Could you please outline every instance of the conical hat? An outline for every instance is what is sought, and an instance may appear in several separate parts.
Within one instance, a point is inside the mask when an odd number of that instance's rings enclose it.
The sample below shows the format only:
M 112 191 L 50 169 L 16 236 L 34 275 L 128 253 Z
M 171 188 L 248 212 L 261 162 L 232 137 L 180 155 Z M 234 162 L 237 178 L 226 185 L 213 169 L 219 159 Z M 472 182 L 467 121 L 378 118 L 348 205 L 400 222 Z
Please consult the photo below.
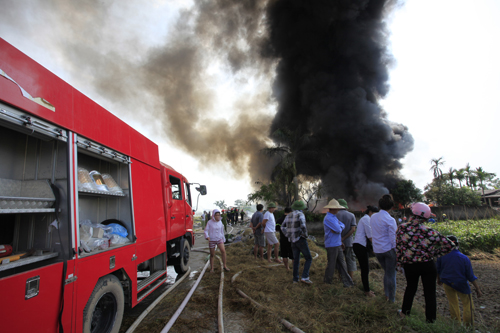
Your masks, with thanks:
M 344 206 L 340 205 L 338 201 L 336 199 L 332 199 L 328 204 L 329 205 L 322 207 L 325 209 L 340 209 L 345 210 L 346 208 Z

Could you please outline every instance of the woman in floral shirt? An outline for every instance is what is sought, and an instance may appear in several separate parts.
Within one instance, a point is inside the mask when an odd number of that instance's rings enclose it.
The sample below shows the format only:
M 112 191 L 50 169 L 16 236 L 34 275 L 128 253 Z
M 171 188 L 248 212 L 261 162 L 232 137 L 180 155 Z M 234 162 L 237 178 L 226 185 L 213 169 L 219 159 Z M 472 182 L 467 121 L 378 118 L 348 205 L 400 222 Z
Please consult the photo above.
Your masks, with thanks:
M 398 266 L 403 266 L 407 284 L 403 301 L 402 310 L 398 311 L 400 316 L 403 317 L 410 314 L 414 297 L 418 287 L 419 278 L 422 277 L 422 282 L 424 290 L 425 304 L 425 312 L 427 322 L 434 322 L 436 318 L 436 286 L 437 270 L 433 259 L 451 252 L 453 247 L 453 243 L 436 231 L 424 225 L 431 215 L 431 210 L 425 203 L 414 203 L 412 207 L 413 216 L 408 223 L 404 223 L 400 225 L 396 233 L 396 250 L 398 261 Z

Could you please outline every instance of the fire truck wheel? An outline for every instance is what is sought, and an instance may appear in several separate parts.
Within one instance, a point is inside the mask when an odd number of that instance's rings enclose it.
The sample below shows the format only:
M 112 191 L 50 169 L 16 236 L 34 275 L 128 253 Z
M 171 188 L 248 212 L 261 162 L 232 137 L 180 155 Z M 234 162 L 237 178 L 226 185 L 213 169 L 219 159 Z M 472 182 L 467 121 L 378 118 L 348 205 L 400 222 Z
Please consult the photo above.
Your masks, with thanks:
M 183 274 L 187 271 L 189 266 L 190 248 L 189 242 L 184 238 L 182 238 L 181 241 L 180 262 L 180 264 L 176 265 L 174 265 L 175 271 L 179 274 Z
M 108 275 L 99 279 L 88 301 L 83 313 L 83 332 L 87 333 L 106 332 L 114 333 L 119 331 L 123 317 L 124 309 L 124 296 L 123 289 L 120 282 L 116 276 L 112 275 Z

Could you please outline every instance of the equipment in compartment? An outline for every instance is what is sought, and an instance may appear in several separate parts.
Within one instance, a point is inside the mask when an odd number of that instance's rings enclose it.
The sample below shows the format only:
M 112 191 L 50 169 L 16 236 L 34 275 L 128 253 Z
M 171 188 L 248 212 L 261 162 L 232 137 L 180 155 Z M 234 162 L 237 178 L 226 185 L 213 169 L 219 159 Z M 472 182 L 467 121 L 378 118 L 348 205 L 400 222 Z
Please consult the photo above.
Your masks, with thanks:
M 110 191 L 114 193 L 123 194 L 123 191 L 118 185 L 115 181 L 110 174 L 104 173 L 106 174 L 102 174 L 102 177 L 105 183 L 109 190 Z
M 89 173 L 89 174 L 91 177 L 91 178 L 98 190 L 103 191 L 109 192 L 109 190 L 104 181 L 101 175 L 98 171 L 94 170 Z
M 104 149 L 113 156 L 122 156 L 118 152 L 114 152 L 95 143 L 85 140 L 89 144 L 77 146 L 78 153 L 77 157 L 78 173 L 78 199 L 80 254 L 85 255 L 90 255 L 133 242 L 133 220 L 131 202 L 129 174 L 130 167 L 126 156 L 120 159 L 112 158 L 94 152 L 97 148 L 100 152 Z
M 10 245 L 0 245 L 0 258 L 8 256 L 12 254 L 12 246 Z
M 127 238 L 128 232 L 122 221 L 112 219 L 107 221 L 107 225 L 100 223 L 99 224 L 93 223 L 89 220 L 85 220 L 80 223 L 80 236 L 81 246 L 84 252 L 88 253 L 93 252 L 97 252 L 101 250 L 105 250 L 111 247 L 129 243 L 131 241 Z M 111 223 L 108 221 L 116 221 L 120 223 Z
M 78 186 L 79 190 L 83 190 L 96 191 L 97 189 L 94 182 L 92 180 L 88 170 L 84 168 L 80 167 L 78 167 Z
M 55 201 L 54 195 L 47 180 L 23 180 L 4 179 L 0 178 L 0 213 L 27 212 L 34 212 L 48 210 L 54 205 Z

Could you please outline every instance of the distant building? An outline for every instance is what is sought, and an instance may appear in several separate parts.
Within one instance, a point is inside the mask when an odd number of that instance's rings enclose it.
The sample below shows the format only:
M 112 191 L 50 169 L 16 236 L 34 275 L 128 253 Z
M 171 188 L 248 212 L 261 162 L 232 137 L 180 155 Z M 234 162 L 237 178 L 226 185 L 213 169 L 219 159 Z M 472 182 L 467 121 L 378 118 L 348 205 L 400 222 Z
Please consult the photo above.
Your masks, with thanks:
M 491 207 L 499 207 L 500 205 L 500 189 L 494 189 L 490 190 L 484 190 L 484 194 L 482 190 L 476 192 L 481 195 L 481 199 L 483 203 Z

